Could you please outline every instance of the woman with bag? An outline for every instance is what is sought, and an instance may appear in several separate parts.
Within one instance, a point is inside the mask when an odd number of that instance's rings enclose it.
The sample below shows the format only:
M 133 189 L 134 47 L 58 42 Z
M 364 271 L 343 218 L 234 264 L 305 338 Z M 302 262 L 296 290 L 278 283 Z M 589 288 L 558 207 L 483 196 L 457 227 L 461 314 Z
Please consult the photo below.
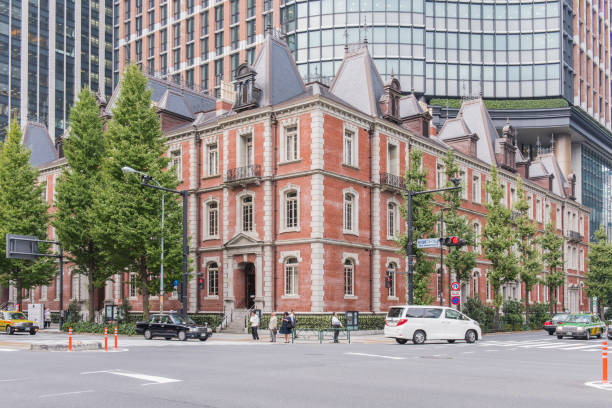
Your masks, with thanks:
M 340 328 L 342 327 L 342 323 L 341 322 L 338 318 L 336 312 L 334 312 L 332 316 L 332 318 L 331 323 L 334 330 L 334 343 L 339 343 L 338 339 Z
M 281 325 L 280 333 L 284 335 L 285 337 L 285 343 L 289 343 L 289 336 L 291 333 L 291 320 L 288 312 L 285 312 L 282 320 Z

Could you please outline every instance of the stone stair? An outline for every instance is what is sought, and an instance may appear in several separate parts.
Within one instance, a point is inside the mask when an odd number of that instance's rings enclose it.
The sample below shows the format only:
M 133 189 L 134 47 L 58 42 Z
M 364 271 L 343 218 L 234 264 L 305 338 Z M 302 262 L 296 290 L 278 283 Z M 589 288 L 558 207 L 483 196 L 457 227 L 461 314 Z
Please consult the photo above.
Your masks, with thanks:
M 247 309 L 235 309 L 233 313 L 233 319 L 231 323 L 226 327 L 219 332 L 224 333 L 231 333 L 238 334 L 247 333 L 247 330 L 245 326 L 245 318 L 247 314 Z

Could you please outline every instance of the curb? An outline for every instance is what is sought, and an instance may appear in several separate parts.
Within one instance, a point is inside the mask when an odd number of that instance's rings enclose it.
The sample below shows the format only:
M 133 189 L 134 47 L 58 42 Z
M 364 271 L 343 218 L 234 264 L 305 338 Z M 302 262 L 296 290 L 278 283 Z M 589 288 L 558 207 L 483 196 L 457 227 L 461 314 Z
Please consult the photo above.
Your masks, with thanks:
M 30 344 L 30 351 L 68 351 L 68 346 L 65 344 Z M 103 348 L 102 343 L 98 342 L 89 343 L 73 342 L 72 347 L 72 351 L 94 350 L 98 350 Z

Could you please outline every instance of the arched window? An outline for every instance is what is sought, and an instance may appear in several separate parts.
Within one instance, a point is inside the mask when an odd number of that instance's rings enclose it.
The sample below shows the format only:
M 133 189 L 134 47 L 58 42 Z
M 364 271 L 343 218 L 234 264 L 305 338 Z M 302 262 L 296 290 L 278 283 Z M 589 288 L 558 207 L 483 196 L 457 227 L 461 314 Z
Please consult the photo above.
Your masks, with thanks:
M 292 228 L 298 228 L 298 196 L 297 191 L 293 190 L 286 193 L 285 198 L 285 209 L 286 211 L 285 226 L 287 229 Z
M 397 265 L 393 262 L 392 262 L 387 266 L 387 271 L 392 273 L 388 273 L 390 283 L 390 287 L 388 289 L 388 296 L 391 297 L 395 297 L 396 295 L 396 279 Z
M 210 237 L 219 236 L 219 224 L 218 207 L 218 203 L 215 201 L 210 201 L 206 206 L 206 213 L 207 211 L 206 218 L 207 226 L 206 235 Z
M 481 239 L 481 227 L 479 223 L 478 222 L 474 222 L 473 226 L 474 236 L 474 252 L 477 253 L 481 253 L 481 243 L 480 245 Z
M 473 275 L 473 285 L 472 283 L 473 291 L 473 297 L 475 298 L 479 298 L 479 273 L 477 272 L 476 271 Z
M 388 204 L 387 221 L 387 233 L 388 237 L 392 238 L 396 238 L 398 234 L 399 219 L 398 208 L 397 204 L 391 202 Z
M 218 296 L 218 263 L 214 262 L 209 263 L 207 268 L 208 280 L 208 296 Z
M 247 232 L 251 232 L 253 229 L 253 200 L 252 196 L 248 195 L 242 198 L 242 231 Z
M 80 298 L 80 286 L 79 288 L 80 283 L 79 276 L 77 273 L 73 273 L 71 277 L 71 296 L 72 300 L 79 300 Z
M 347 259 L 344 263 L 344 294 L 350 296 L 354 296 L 354 263 L 351 259 Z
M 295 257 L 291 257 L 286 259 L 285 264 L 285 295 L 298 295 L 298 261 Z
M 350 193 L 346 193 L 344 196 L 344 230 L 349 231 L 354 231 L 354 204 L 355 199 L 354 195 Z

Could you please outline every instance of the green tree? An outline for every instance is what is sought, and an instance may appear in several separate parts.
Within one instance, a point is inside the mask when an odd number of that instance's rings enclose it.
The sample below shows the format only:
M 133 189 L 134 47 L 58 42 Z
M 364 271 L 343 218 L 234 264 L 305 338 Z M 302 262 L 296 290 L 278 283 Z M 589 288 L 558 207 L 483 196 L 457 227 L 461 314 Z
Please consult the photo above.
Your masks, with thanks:
M 421 249 L 416 248 L 416 239 L 426 237 L 433 232 L 436 219 L 432 209 L 432 194 L 423 194 L 413 197 L 412 209 L 413 225 L 413 253 L 416 257 L 416 263 L 414 268 L 413 287 L 413 296 L 415 304 L 428 304 L 432 302 L 433 298 L 430 294 L 428 287 L 434 270 L 434 264 L 431 260 L 427 259 L 426 253 Z M 413 148 L 410 153 L 410 165 L 406 170 L 404 177 L 407 190 L 412 191 L 422 191 L 427 189 L 427 176 L 428 172 L 424 165 L 421 170 L 422 151 Z M 406 248 L 408 243 L 408 237 L 406 233 L 399 240 L 402 248 Z M 408 211 L 406 203 L 401 209 L 402 218 L 407 219 Z
M 472 246 L 476 243 L 473 229 L 470 225 L 467 217 L 457 214 L 461 204 L 462 190 L 468 187 L 462 184 L 460 190 L 455 190 L 444 192 L 443 197 L 448 206 L 444 211 L 447 213 L 443 216 L 446 226 L 446 236 L 457 236 L 465 240 L 467 245 Z M 470 273 L 476 265 L 476 253 L 457 247 L 450 247 L 449 252 L 446 258 L 446 264 L 449 268 L 449 272 L 455 272 L 456 278 L 459 282 L 465 282 L 470 280 Z M 449 149 L 444 159 L 446 178 L 447 180 L 446 187 L 454 187 L 454 185 L 450 180 L 459 176 L 459 169 L 456 163 L 453 151 Z
M 22 307 L 22 290 L 48 284 L 53 278 L 57 270 L 54 265 L 53 258 L 43 257 L 33 260 L 6 259 L 6 233 L 34 236 L 43 240 L 47 239 L 47 232 L 49 219 L 48 206 L 42 197 L 43 187 L 36 184 L 38 172 L 29 162 L 31 153 L 22 143 L 22 134 L 18 122 L 14 119 L 10 124 L 4 144 L 0 144 L 0 283 L 4 286 L 13 285 L 17 290 L 17 303 Z M 48 245 L 40 244 L 38 250 L 41 254 L 48 251 Z
M 589 266 L 585 282 L 586 292 L 589 297 L 597 297 L 598 302 L 603 305 L 608 305 L 612 300 L 612 245 L 608 242 L 608 238 L 604 228 L 601 226 L 595 233 L 596 241 L 591 243 L 589 253 Z
M 487 212 L 487 221 L 483 233 L 483 245 L 485 254 L 491 263 L 491 269 L 488 274 L 494 293 L 493 301 L 496 311 L 496 322 L 499 322 L 500 308 L 503 300 L 500 291 L 501 285 L 516 281 L 517 275 L 517 260 L 513 250 L 516 240 L 511 221 L 511 211 L 502 204 L 504 197 L 504 188 L 501 184 L 496 167 L 492 165 L 489 179 L 486 184 L 486 190 L 490 198 L 485 205 Z
M 69 259 L 77 266 L 73 271 L 87 276 L 89 321 L 93 322 L 95 318 L 95 307 L 94 298 L 95 288 L 101 287 L 112 274 L 112 269 L 108 268 L 101 246 L 95 239 L 94 229 L 98 220 L 94 207 L 94 187 L 101 183 L 101 164 L 105 156 L 105 144 L 103 123 L 99 113 L 100 108 L 93 93 L 85 87 L 80 93 L 77 101 L 71 110 L 70 134 L 64 147 L 67 167 L 58 181 L 56 193 L 56 213 L 53 221 L 58 237 L 64 248 L 69 254 Z
M 120 94 L 113 109 L 113 116 L 108 123 L 107 140 L 107 157 L 103 164 L 101 184 L 95 193 L 95 208 L 100 222 L 96 223 L 95 236 L 114 269 L 124 271 L 135 277 L 132 282 L 138 285 L 143 301 L 144 318 L 149 316 L 149 296 L 159 294 L 159 281 L 161 226 L 161 192 L 141 186 L 139 176 L 122 173 L 122 167 L 127 166 L 146 173 L 165 187 L 175 189 L 179 183 L 175 171 L 164 171 L 170 161 L 163 154 L 165 150 L 159 117 L 151 103 L 151 92 L 147 87 L 147 79 L 135 65 L 129 65 L 124 71 L 120 86 Z M 182 209 L 175 197 L 166 197 L 165 203 L 164 250 L 164 273 L 165 291 L 171 292 L 173 280 L 180 279 L 182 260 Z
M 542 266 L 539 254 L 535 245 L 537 228 L 534 222 L 530 219 L 529 214 L 530 206 L 525 197 L 523 184 L 521 176 L 517 176 L 517 200 L 514 204 L 513 208 L 514 212 L 514 219 L 513 223 L 517 240 L 517 246 L 519 257 L 518 262 L 519 276 L 521 280 L 525 285 L 525 308 L 527 323 L 529 325 L 529 295 L 534 285 L 538 283 L 538 276 L 542 270 Z
M 542 259 L 547 267 L 547 272 L 542 279 L 542 283 L 547 286 L 549 291 L 550 307 L 550 311 L 552 314 L 554 305 L 554 311 L 556 312 L 557 303 L 555 294 L 556 288 L 562 286 L 564 282 L 564 271 L 557 268 L 562 268 L 563 264 L 563 255 L 562 251 L 563 237 L 557 234 L 556 229 L 551 220 L 546 224 L 544 234 L 540 237 L 540 241 L 543 252 Z M 549 217 L 552 221 L 552 212 Z

